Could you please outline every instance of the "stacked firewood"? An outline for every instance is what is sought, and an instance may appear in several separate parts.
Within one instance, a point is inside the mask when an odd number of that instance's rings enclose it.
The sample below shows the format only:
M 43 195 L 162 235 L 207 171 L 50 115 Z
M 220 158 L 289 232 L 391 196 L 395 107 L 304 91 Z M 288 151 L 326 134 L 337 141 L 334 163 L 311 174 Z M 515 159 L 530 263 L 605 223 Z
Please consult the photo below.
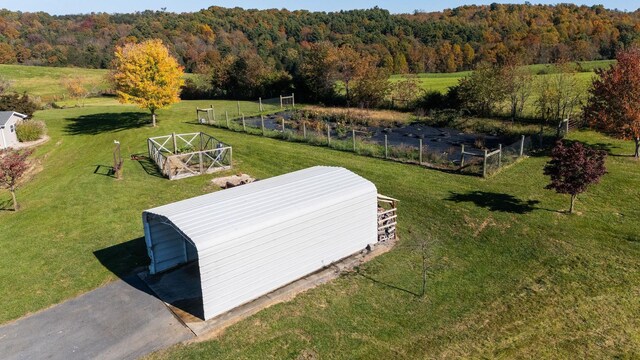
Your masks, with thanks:
M 396 220 L 395 211 L 389 211 L 381 207 L 378 207 L 378 242 L 385 242 L 396 239 Z

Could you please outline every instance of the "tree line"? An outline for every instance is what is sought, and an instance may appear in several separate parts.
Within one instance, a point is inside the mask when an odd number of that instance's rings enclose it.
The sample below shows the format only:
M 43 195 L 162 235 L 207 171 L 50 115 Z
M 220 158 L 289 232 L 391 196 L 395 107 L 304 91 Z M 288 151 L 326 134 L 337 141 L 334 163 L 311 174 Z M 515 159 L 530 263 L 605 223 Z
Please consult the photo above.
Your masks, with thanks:
M 626 12 L 606 9 L 602 6 L 550 5 L 507 5 L 493 4 L 486 6 L 465 6 L 438 12 L 395 15 L 379 8 L 328 13 L 322 12 L 276 10 L 246 10 L 239 8 L 211 7 L 198 12 L 178 14 L 160 11 L 149 11 L 126 14 L 95 14 L 54 16 L 42 12 L 28 13 L 0 10 L 0 63 L 16 63 L 36 65 L 109 68 L 116 46 L 156 38 L 162 40 L 187 72 L 211 73 L 219 63 L 228 64 L 240 58 L 263 61 L 272 78 L 283 74 L 296 75 L 306 48 L 313 44 L 328 42 L 337 47 L 346 45 L 375 59 L 376 66 L 392 73 L 449 72 L 472 69 L 478 63 L 492 63 L 511 55 L 517 55 L 526 63 L 548 63 L 562 59 L 577 61 L 613 58 L 618 50 L 640 43 L 640 11 Z

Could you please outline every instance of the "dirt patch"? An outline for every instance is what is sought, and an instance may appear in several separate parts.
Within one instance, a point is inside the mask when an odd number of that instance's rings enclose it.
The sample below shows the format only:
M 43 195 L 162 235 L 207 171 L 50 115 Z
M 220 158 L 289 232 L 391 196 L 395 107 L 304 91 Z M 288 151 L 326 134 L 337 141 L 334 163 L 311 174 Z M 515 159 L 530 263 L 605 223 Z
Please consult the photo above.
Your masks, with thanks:
M 223 177 L 215 178 L 210 182 L 224 189 L 235 187 L 241 185 L 247 184 L 255 181 L 256 179 L 247 174 L 242 174 Z

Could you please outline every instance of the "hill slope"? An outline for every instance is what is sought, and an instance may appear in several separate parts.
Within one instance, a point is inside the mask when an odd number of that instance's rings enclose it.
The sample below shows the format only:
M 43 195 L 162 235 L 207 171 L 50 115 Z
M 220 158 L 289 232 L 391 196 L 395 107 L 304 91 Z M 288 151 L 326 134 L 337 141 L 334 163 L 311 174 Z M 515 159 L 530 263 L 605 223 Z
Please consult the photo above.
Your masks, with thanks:
M 190 72 L 206 71 L 228 56 L 241 56 L 247 53 L 257 54 L 277 69 L 294 73 L 299 64 L 301 51 L 310 43 L 328 41 L 336 45 L 348 44 L 376 55 L 382 65 L 395 73 L 412 72 L 451 72 L 469 69 L 479 61 L 494 61 L 508 53 L 521 55 L 527 63 L 546 63 L 555 59 L 588 60 L 612 58 L 617 49 L 640 43 L 640 11 L 629 13 L 606 9 L 601 6 L 549 5 L 507 5 L 494 4 L 487 6 L 465 6 L 439 12 L 408 15 L 393 15 L 382 9 L 344 11 L 333 13 L 278 10 L 249 10 L 213 7 L 194 13 L 179 14 L 147 11 L 133 14 L 103 14 L 53 16 L 43 13 L 23 13 L 0 10 L 0 63 L 20 62 L 25 64 L 103 68 L 108 66 L 115 45 L 124 41 L 161 38 Z

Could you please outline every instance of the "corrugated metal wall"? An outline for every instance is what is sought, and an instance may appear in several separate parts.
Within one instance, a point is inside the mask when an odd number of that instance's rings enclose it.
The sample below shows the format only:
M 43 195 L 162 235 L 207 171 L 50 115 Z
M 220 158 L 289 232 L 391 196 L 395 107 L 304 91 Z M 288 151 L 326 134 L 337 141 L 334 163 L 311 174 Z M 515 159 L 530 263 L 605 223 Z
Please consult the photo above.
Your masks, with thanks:
M 151 213 L 162 214 L 195 243 L 198 252 L 205 319 L 209 319 L 279 288 L 293 281 L 363 249 L 377 241 L 377 190 L 372 183 L 344 169 L 316 167 L 260 182 L 252 189 L 250 184 L 234 189 L 235 193 L 227 190 L 193 199 L 193 205 L 201 209 L 203 224 L 195 224 L 191 218 L 183 227 L 177 227 L 184 213 L 170 206 L 147 210 Z M 162 216 L 143 216 L 150 254 L 156 271 L 162 271 L 185 261 L 182 237 L 175 228 L 160 223 Z M 244 209 L 243 216 L 235 222 L 211 215 L 215 213 L 229 215 L 229 211 Z M 226 201 L 225 206 L 218 205 L 204 210 L 206 196 L 210 200 Z M 189 202 L 179 202 L 176 206 L 190 213 Z M 288 187 L 282 186 L 295 179 L 296 184 Z M 217 223 L 221 224 L 215 228 L 206 227 Z M 248 196 L 256 190 L 255 198 Z M 232 204 L 235 198 L 241 205 Z M 274 212 L 269 212 L 270 203 Z M 221 227 L 224 231 L 216 232 Z
M 149 255 L 151 260 L 150 269 L 151 274 L 153 274 L 164 271 L 193 260 L 197 260 L 197 251 L 194 245 L 192 244 L 172 226 L 165 223 L 167 220 L 160 217 L 153 217 L 152 221 L 146 221 L 145 228 L 145 238 Z

